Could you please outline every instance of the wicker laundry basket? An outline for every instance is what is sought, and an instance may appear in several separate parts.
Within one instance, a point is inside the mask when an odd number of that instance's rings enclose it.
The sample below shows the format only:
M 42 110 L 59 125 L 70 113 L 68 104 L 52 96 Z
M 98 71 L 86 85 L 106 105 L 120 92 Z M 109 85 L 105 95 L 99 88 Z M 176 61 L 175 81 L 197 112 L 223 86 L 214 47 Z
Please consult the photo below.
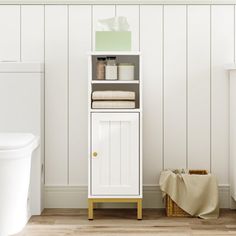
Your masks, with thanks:
M 171 199 L 169 195 L 166 195 L 166 200 L 165 198 L 166 204 L 166 213 L 169 218 L 169 216 L 182 217 L 190 217 L 191 215 L 186 212 L 181 208 Z M 205 175 L 209 173 L 205 170 L 189 170 L 189 174 Z

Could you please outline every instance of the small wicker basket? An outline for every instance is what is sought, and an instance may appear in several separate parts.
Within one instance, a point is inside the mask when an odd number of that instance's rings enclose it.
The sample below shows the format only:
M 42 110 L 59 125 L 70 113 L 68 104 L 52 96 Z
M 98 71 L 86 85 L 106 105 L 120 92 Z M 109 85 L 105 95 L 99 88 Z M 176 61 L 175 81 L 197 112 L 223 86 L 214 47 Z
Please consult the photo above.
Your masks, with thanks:
M 166 195 L 166 200 L 165 198 L 166 204 L 166 213 L 169 218 L 169 216 L 178 217 L 190 217 L 191 215 L 186 212 L 181 208 L 171 199 L 169 195 Z M 209 173 L 205 170 L 189 170 L 189 174 L 205 175 Z

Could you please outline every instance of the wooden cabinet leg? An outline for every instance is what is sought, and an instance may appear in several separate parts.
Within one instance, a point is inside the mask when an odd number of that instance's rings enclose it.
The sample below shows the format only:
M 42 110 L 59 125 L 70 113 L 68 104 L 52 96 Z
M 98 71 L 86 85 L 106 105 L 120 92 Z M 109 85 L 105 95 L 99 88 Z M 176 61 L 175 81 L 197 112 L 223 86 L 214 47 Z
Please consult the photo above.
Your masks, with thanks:
M 92 199 L 88 199 L 88 218 L 89 220 L 93 220 L 93 200 Z
M 138 220 L 142 220 L 142 199 L 138 199 L 137 202 L 137 218 Z

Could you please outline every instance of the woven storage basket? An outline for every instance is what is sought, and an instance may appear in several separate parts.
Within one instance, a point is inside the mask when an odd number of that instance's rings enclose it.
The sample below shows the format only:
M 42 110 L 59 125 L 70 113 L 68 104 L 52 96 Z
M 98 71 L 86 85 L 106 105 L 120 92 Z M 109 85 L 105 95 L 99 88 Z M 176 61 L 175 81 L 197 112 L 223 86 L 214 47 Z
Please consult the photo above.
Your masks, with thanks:
M 166 195 L 166 212 L 167 216 L 185 217 L 190 217 L 191 215 L 186 212 L 182 209 L 171 199 L 169 195 Z M 209 173 L 205 170 L 189 170 L 189 174 L 205 175 Z

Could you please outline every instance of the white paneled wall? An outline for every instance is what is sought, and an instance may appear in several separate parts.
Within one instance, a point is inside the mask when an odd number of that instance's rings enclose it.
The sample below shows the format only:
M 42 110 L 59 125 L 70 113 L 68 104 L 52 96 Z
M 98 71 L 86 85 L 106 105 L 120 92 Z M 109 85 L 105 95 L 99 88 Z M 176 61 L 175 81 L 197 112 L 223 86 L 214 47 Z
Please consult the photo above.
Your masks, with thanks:
M 98 19 L 122 15 L 128 18 L 132 32 L 132 50 L 141 50 L 143 55 L 144 133 L 144 186 L 157 186 L 159 173 L 164 168 L 202 168 L 210 170 L 218 176 L 220 184 L 228 184 L 228 97 L 229 93 L 227 74 L 224 69 L 223 65 L 234 61 L 235 43 L 235 5 L 89 5 L 0 5 L 0 60 L 36 60 L 45 61 L 45 158 L 45 185 L 50 186 L 87 186 L 87 52 L 94 48 L 95 34 Z
M 68 185 L 68 107 L 68 7 L 61 5 L 55 6 L 45 6 L 45 181 L 46 185 Z
M 87 102 L 88 85 L 87 78 L 87 54 L 91 49 L 91 6 L 70 6 L 69 9 L 69 102 L 69 173 L 69 185 L 83 185 L 87 184 L 87 146 L 88 135 L 87 132 L 88 121 L 87 110 L 88 107 Z M 84 27 L 84 22 L 86 22 L 86 27 Z
M 163 59 L 164 66 L 164 92 L 163 96 L 164 102 L 164 136 L 163 140 L 164 144 L 164 168 L 186 168 L 187 166 L 186 152 L 187 144 L 186 134 L 187 126 L 186 106 L 187 102 L 187 78 L 186 74 L 187 68 L 187 56 L 186 51 L 187 47 L 186 28 L 187 23 L 186 14 L 187 16 L 186 6 L 164 6 L 164 60 Z
M 140 50 L 142 51 L 143 61 L 143 72 L 144 76 L 143 91 L 143 110 L 144 114 L 143 121 L 143 133 L 144 137 L 143 142 L 143 146 L 144 154 L 143 159 L 144 183 L 148 183 L 157 184 L 159 174 L 163 167 L 163 116 L 163 36 L 163 6 L 142 6 L 140 10 L 140 32 L 146 32 L 140 35 Z M 155 27 L 150 27 L 155 22 Z
M 0 33 L 1 37 L 0 44 L 0 60 L 10 61 L 16 61 L 20 60 L 21 55 L 20 38 L 20 29 L 21 25 L 20 10 L 20 6 L 12 6 L 4 5 L 0 7 Z
M 212 6 L 212 19 L 211 17 L 212 27 L 211 34 L 212 40 L 211 49 L 212 47 L 211 55 L 212 59 L 211 60 L 212 77 L 211 84 L 211 95 L 212 105 L 211 109 L 212 123 L 212 134 L 211 136 L 212 148 L 211 152 L 212 156 L 211 160 L 212 164 L 212 172 L 216 173 L 221 183 L 228 183 L 229 179 L 228 173 L 229 161 L 228 163 L 229 157 L 229 117 L 228 115 L 229 97 L 228 74 L 222 66 L 223 64 L 234 61 L 234 6 Z
M 21 60 L 26 61 L 40 61 L 44 62 L 44 6 L 32 6 L 34 5 L 27 6 L 27 5 L 21 7 Z
M 187 57 L 188 57 L 187 78 L 187 117 L 188 123 L 187 127 L 188 133 L 188 144 L 187 146 L 188 150 L 187 154 L 188 158 L 188 168 L 206 169 L 210 170 L 210 154 L 211 116 L 210 118 L 211 110 L 210 98 L 211 84 L 211 69 L 210 65 L 211 61 L 210 53 L 211 49 L 210 44 L 210 28 L 211 30 L 210 21 L 210 6 L 188 6 L 188 24 L 187 28 L 188 36 L 187 40 L 188 40 L 187 48 L 188 52 Z

